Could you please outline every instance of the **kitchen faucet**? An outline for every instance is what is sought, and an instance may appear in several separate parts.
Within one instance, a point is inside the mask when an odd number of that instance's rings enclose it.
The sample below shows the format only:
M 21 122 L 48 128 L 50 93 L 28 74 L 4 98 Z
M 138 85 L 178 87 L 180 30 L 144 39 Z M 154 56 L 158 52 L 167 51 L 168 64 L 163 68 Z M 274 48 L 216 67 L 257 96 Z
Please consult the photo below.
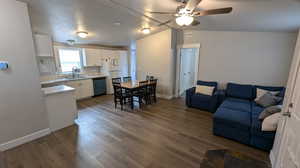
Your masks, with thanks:
M 78 78 L 79 76 L 80 70 L 81 69 L 76 66 L 75 66 L 73 67 L 72 68 L 72 78 Z

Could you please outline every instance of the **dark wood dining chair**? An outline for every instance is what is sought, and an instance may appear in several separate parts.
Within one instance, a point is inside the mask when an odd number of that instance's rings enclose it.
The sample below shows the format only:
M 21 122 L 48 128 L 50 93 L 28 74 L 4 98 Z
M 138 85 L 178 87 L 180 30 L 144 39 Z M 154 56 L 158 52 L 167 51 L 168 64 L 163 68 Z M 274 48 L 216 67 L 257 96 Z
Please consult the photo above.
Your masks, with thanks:
M 120 83 L 115 83 L 113 84 L 114 94 L 114 98 L 115 108 L 117 108 L 117 104 L 120 103 L 121 107 L 121 110 L 123 110 L 123 106 L 126 102 L 126 100 L 130 100 L 131 96 L 130 94 L 129 96 L 129 93 L 123 91 L 123 90 Z
M 134 93 L 133 96 L 138 98 L 138 102 L 140 107 L 141 107 L 143 103 L 143 99 L 147 105 L 148 103 L 149 105 L 149 96 L 148 87 L 149 81 L 140 81 L 139 84 L 139 86 L 136 91 L 132 92 Z
M 157 102 L 156 91 L 157 86 L 157 82 L 158 80 L 157 79 L 153 79 L 149 81 L 151 82 L 150 83 L 148 89 L 149 87 L 149 100 L 151 104 L 152 100 L 153 99 L 155 103 Z
M 154 76 L 151 76 L 147 75 L 146 78 L 147 81 L 154 79 Z
M 128 82 L 132 81 L 132 80 L 131 76 L 127 76 L 129 77 L 123 77 L 123 82 Z
M 116 78 L 112 78 L 112 84 L 118 84 L 119 83 L 120 84 L 122 82 L 120 77 Z

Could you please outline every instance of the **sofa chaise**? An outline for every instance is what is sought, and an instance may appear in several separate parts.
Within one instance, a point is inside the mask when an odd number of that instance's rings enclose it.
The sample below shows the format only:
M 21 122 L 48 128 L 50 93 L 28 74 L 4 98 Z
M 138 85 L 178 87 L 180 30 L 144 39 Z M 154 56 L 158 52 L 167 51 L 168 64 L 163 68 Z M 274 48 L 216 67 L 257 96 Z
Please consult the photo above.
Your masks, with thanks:
M 275 135 L 275 131 L 269 132 L 265 132 L 261 131 L 261 127 L 262 123 L 258 118 L 259 114 L 264 110 L 264 108 L 256 104 L 254 100 L 256 96 L 256 88 L 260 88 L 265 90 L 274 91 L 279 91 L 280 95 L 279 96 L 283 97 L 285 91 L 284 87 L 272 87 L 262 86 L 244 85 L 229 83 L 226 90 L 222 96 L 222 103 L 213 116 L 213 133 L 216 135 L 225 137 L 252 146 L 268 151 L 272 148 Z

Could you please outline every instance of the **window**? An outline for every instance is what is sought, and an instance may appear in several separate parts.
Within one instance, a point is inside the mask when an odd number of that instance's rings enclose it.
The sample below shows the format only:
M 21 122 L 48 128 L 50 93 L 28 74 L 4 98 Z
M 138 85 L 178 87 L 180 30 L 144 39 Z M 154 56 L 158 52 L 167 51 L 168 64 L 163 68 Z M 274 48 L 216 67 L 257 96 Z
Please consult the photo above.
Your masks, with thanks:
M 59 49 L 59 57 L 61 69 L 62 72 L 71 72 L 73 67 L 83 68 L 82 67 L 82 57 L 81 50 L 79 49 Z

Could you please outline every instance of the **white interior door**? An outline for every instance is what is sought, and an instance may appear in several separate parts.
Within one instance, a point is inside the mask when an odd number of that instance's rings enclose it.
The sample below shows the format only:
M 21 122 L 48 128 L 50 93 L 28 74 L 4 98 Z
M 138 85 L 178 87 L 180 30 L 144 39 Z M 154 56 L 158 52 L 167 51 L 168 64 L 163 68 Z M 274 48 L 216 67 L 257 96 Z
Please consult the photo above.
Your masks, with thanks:
M 300 116 L 299 100 L 300 94 L 300 38 L 300 34 L 299 34 L 291 67 L 284 101 L 283 111 L 286 117 L 281 119 L 278 126 L 273 148 L 270 154 L 271 163 L 273 168 L 290 168 L 299 167 L 300 154 L 299 156 L 300 149 L 298 144 L 297 144 L 300 140 L 299 130 L 300 124 L 299 116 Z
M 300 133 L 299 134 L 300 126 L 300 70 L 298 66 L 296 81 L 293 91 L 291 100 L 289 103 L 288 112 L 285 113 L 288 115 L 286 122 L 284 137 L 284 142 L 282 148 L 282 153 L 283 152 L 282 156 L 283 158 L 281 168 L 300 168 Z
M 182 95 L 186 89 L 190 88 L 194 86 L 195 78 L 195 74 L 196 58 L 198 49 L 196 48 L 181 48 L 180 51 L 180 91 L 180 95 Z

